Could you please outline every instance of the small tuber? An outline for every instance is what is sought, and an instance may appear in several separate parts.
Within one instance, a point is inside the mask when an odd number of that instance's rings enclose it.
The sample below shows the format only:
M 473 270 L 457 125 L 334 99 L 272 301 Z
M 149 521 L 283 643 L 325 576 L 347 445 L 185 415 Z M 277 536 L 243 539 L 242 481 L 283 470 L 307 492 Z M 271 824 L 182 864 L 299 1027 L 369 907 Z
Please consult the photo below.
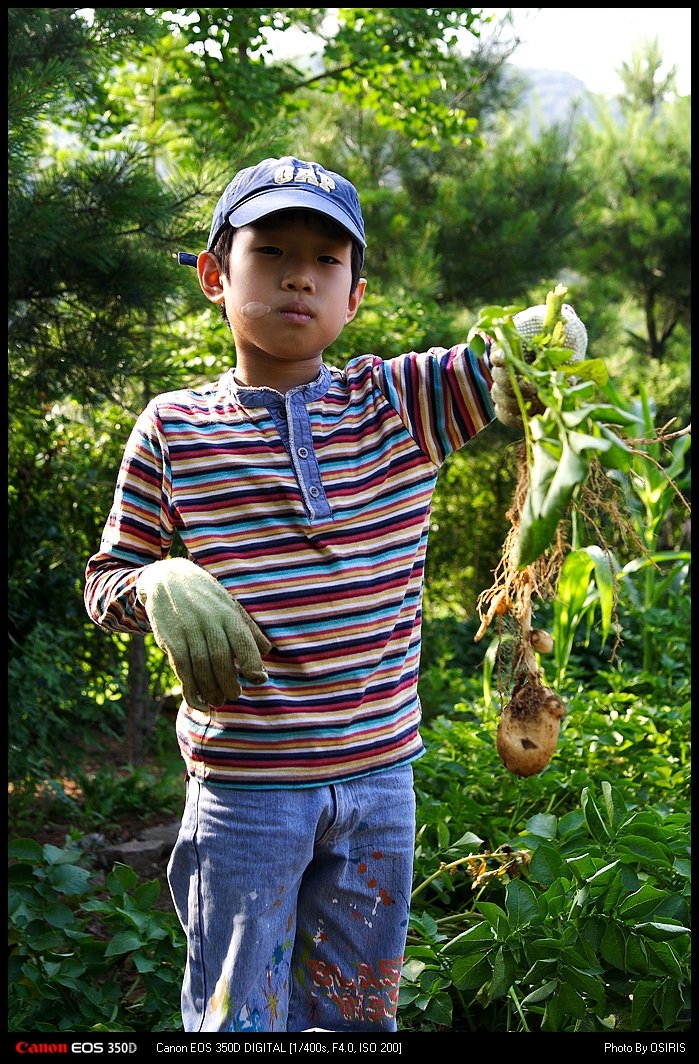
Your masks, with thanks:
M 515 775 L 527 777 L 541 772 L 549 762 L 555 750 L 559 735 L 561 721 L 565 714 L 565 704 L 554 691 L 532 680 L 527 680 L 514 692 L 510 701 L 501 712 L 497 733 L 496 745 L 498 754 L 505 767 Z

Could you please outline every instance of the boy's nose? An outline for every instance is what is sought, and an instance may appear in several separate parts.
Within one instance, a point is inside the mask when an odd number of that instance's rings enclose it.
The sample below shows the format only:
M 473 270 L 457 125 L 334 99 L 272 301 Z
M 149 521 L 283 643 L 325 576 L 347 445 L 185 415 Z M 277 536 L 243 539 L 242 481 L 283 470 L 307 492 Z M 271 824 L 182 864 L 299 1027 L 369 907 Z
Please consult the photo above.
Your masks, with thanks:
M 315 287 L 313 280 L 310 276 L 302 272 L 295 272 L 286 277 L 283 282 L 283 288 L 287 291 L 314 291 Z

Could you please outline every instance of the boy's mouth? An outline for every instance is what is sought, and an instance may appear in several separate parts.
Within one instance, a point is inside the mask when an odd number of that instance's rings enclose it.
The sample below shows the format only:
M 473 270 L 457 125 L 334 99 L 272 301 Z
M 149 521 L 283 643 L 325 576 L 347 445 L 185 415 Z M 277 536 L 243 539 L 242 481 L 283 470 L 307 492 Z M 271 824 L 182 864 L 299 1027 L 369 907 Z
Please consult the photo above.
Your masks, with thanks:
M 301 302 L 294 302 L 286 305 L 280 309 L 281 316 L 289 321 L 306 322 L 312 319 L 313 315 L 307 305 Z

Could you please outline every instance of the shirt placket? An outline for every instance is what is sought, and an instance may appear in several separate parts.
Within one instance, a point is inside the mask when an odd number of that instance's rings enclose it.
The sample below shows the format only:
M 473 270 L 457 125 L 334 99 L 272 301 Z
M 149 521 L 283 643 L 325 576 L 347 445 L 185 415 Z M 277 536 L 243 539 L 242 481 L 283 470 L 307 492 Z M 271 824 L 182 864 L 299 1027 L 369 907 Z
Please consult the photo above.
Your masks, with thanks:
M 286 394 L 285 401 L 289 439 L 288 451 L 307 511 L 312 519 L 328 518 L 332 516 L 332 511 L 323 486 L 312 435 L 311 424 L 306 404 L 299 393 L 293 391 Z

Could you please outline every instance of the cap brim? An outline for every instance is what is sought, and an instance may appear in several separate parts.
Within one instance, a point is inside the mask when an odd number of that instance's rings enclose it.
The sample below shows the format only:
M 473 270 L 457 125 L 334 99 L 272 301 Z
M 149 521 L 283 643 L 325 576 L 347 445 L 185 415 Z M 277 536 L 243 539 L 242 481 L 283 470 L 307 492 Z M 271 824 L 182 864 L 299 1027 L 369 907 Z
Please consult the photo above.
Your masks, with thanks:
M 365 238 L 349 214 L 338 204 L 326 200 L 314 190 L 295 187 L 294 189 L 272 189 L 255 194 L 241 204 L 228 215 L 228 223 L 236 228 L 258 221 L 262 218 L 282 211 L 294 209 L 306 209 L 327 217 L 336 222 L 366 249 Z

